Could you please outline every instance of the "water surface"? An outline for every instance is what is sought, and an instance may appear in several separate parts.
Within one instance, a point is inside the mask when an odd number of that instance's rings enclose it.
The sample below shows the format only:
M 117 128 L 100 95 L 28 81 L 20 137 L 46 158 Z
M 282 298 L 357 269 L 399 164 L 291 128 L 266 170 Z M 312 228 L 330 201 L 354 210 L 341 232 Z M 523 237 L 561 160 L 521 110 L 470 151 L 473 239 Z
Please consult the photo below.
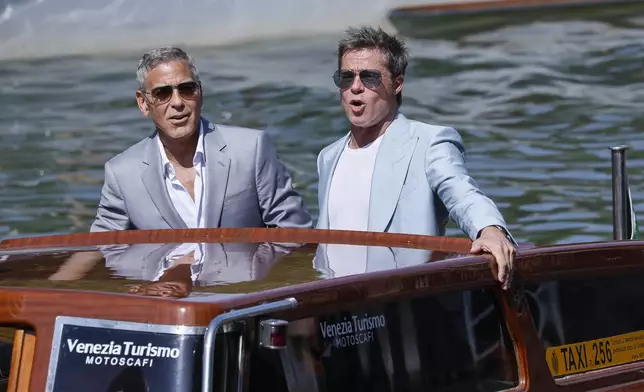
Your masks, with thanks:
M 575 20 L 527 23 L 449 39 L 408 39 L 411 57 L 401 111 L 412 119 L 455 127 L 462 134 L 468 151 L 468 167 L 482 189 L 498 204 L 517 239 L 542 244 L 610 239 L 612 234 L 610 162 L 609 146 L 629 144 L 628 167 L 636 210 L 643 211 L 644 119 L 640 111 L 643 94 L 644 29 L 638 15 L 622 21 Z M 89 228 L 99 199 L 105 161 L 152 132 L 150 120 L 142 117 L 135 104 L 135 69 L 141 51 L 95 50 L 91 54 L 13 58 L 0 62 L 0 179 L 0 237 L 85 231 Z M 267 129 L 312 212 L 317 216 L 316 193 L 317 188 L 316 153 L 348 130 L 331 77 L 335 67 L 335 43 L 339 35 L 330 30 L 296 38 L 277 38 L 229 46 L 187 46 L 201 72 L 206 96 L 203 114 L 214 122 Z M 21 52 L 8 44 L 9 39 L 0 33 L 0 46 L 19 57 Z M 84 52 L 81 37 L 69 42 L 70 51 Z M 22 42 L 23 47 L 37 48 L 32 39 Z M 28 18 L 18 19 L 13 26 L 24 26 Z M 387 2 L 379 2 L 374 13 L 384 8 Z

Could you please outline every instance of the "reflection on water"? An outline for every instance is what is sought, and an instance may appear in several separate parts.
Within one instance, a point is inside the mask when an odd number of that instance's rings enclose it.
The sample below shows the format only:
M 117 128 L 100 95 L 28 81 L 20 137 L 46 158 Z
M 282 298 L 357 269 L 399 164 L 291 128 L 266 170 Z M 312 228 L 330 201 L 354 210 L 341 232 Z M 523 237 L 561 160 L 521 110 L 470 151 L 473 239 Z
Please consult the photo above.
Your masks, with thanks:
M 543 22 L 504 27 L 451 40 L 409 39 L 412 57 L 401 110 L 409 118 L 456 127 L 463 135 L 468 151 L 468 166 L 484 191 L 497 202 L 517 239 L 541 244 L 611 239 L 610 145 L 629 143 L 628 168 L 636 210 L 643 211 L 644 121 L 639 106 L 644 97 L 641 66 L 644 55 L 644 32 L 633 17 L 630 24 L 603 20 Z M 0 125 L 0 236 L 72 232 L 88 230 L 99 198 L 105 161 L 150 133 L 150 122 L 140 116 L 134 100 L 136 55 L 107 55 L 99 57 L 80 57 L 0 63 L 0 102 L 3 108 Z M 216 122 L 268 129 L 313 215 L 317 214 L 316 156 L 320 149 L 348 130 L 332 82 L 336 36 L 251 44 L 234 48 L 192 50 L 203 76 L 206 97 L 203 114 Z

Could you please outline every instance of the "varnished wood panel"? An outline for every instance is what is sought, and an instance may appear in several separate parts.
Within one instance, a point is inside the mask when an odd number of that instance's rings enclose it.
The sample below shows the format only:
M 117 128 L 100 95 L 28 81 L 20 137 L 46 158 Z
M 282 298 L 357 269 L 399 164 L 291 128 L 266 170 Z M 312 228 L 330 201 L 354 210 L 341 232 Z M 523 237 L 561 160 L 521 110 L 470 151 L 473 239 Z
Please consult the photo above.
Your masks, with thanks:
M 17 329 L 14 334 L 11 363 L 8 387 L 7 392 L 18 392 L 18 378 L 20 374 L 20 364 L 23 350 L 25 330 L 23 329 Z
M 135 230 L 89 233 L 82 233 L 25 238 L 7 239 L 0 242 L 0 251 L 36 248 L 109 245 L 118 244 L 218 242 L 222 243 L 239 242 L 256 243 L 260 242 L 295 243 L 355 244 L 360 245 L 426 249 L 451 253 L 468 253 L 472 243 L 470 239 L 439 236 L 431 236 L 385 233 L 311 229 L 269 228 L 210 228 L 210 229 L 148 230 Z
M 22 329 L 17 329 L 14 335 L 10 374 L 8 388 L 8 392 L 27 392 L 29 389 L 35 350 L 35 336 L 33 332 Z
M 23 340 L 19 368 L 20 375 L 18 379 L 16 392 L 28 392 L 31 384 L 31 375 L 32 375 L 36 343 L 36 337 L 34 333 L 30 331 L 25 331 L 23 335 Z

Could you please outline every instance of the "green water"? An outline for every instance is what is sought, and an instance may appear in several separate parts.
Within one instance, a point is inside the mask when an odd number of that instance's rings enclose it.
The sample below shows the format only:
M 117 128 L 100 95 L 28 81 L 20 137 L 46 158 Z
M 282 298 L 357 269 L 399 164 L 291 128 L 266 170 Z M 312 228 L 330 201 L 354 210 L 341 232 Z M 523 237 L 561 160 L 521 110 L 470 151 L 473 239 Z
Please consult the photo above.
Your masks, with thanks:
M 644 28 L 636 17 L 626 21 L 576 20 L 522 24 L 450 39 L 409 39 L 411 60 L 404 90 L 403 114 L 417 120 L 456 127 L 463 135 L 468 152 L 468 167 L 482 189 L 497 202 L 517 239 L 542 244 L 611 239 L 610 145 L 629 144 L 628 168 L 636 211 L 643 213 L 644 119 L 641 112 L 643 93 Z M 136 64 L 140 53 L 0 62 L 0 237 L 85 231 L 92 221 L 100 193 L 104 161 L 151 133 L 151 123 L 139 114 L 134 98 Z M 317 187 L 316 156 L 320 149 L 348 131 L 331 78 L 335 65 L 335 35 L 312 38 L 269 41 L 226 48 L 190 49 L 201 72 L 205 93 L 204 115 L 215 122 L 267 129 L 275 142 L 310 210 L 317 216 L 316 193 Z

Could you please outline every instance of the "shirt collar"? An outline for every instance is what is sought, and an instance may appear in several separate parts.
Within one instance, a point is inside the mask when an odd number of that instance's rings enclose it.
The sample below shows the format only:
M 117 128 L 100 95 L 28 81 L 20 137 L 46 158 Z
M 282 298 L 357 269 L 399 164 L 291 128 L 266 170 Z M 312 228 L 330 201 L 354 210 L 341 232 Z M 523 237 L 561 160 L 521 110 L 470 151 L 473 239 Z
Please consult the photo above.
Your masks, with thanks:
M 200 126 L 199 135 L 195 152 L 193 159 L 193 165 L 196 167 L 203 165 L 205 162 L 204 135 L 204 130 L 203 121 L 200 121 Z M 170 163 L 168 159 L 163 145 L 160 138 L 157 135 L 157 143 L 161 154 L 162 164 L 166 176 L 172 180 L 175 176 L 175 172 L 174 168 Z

